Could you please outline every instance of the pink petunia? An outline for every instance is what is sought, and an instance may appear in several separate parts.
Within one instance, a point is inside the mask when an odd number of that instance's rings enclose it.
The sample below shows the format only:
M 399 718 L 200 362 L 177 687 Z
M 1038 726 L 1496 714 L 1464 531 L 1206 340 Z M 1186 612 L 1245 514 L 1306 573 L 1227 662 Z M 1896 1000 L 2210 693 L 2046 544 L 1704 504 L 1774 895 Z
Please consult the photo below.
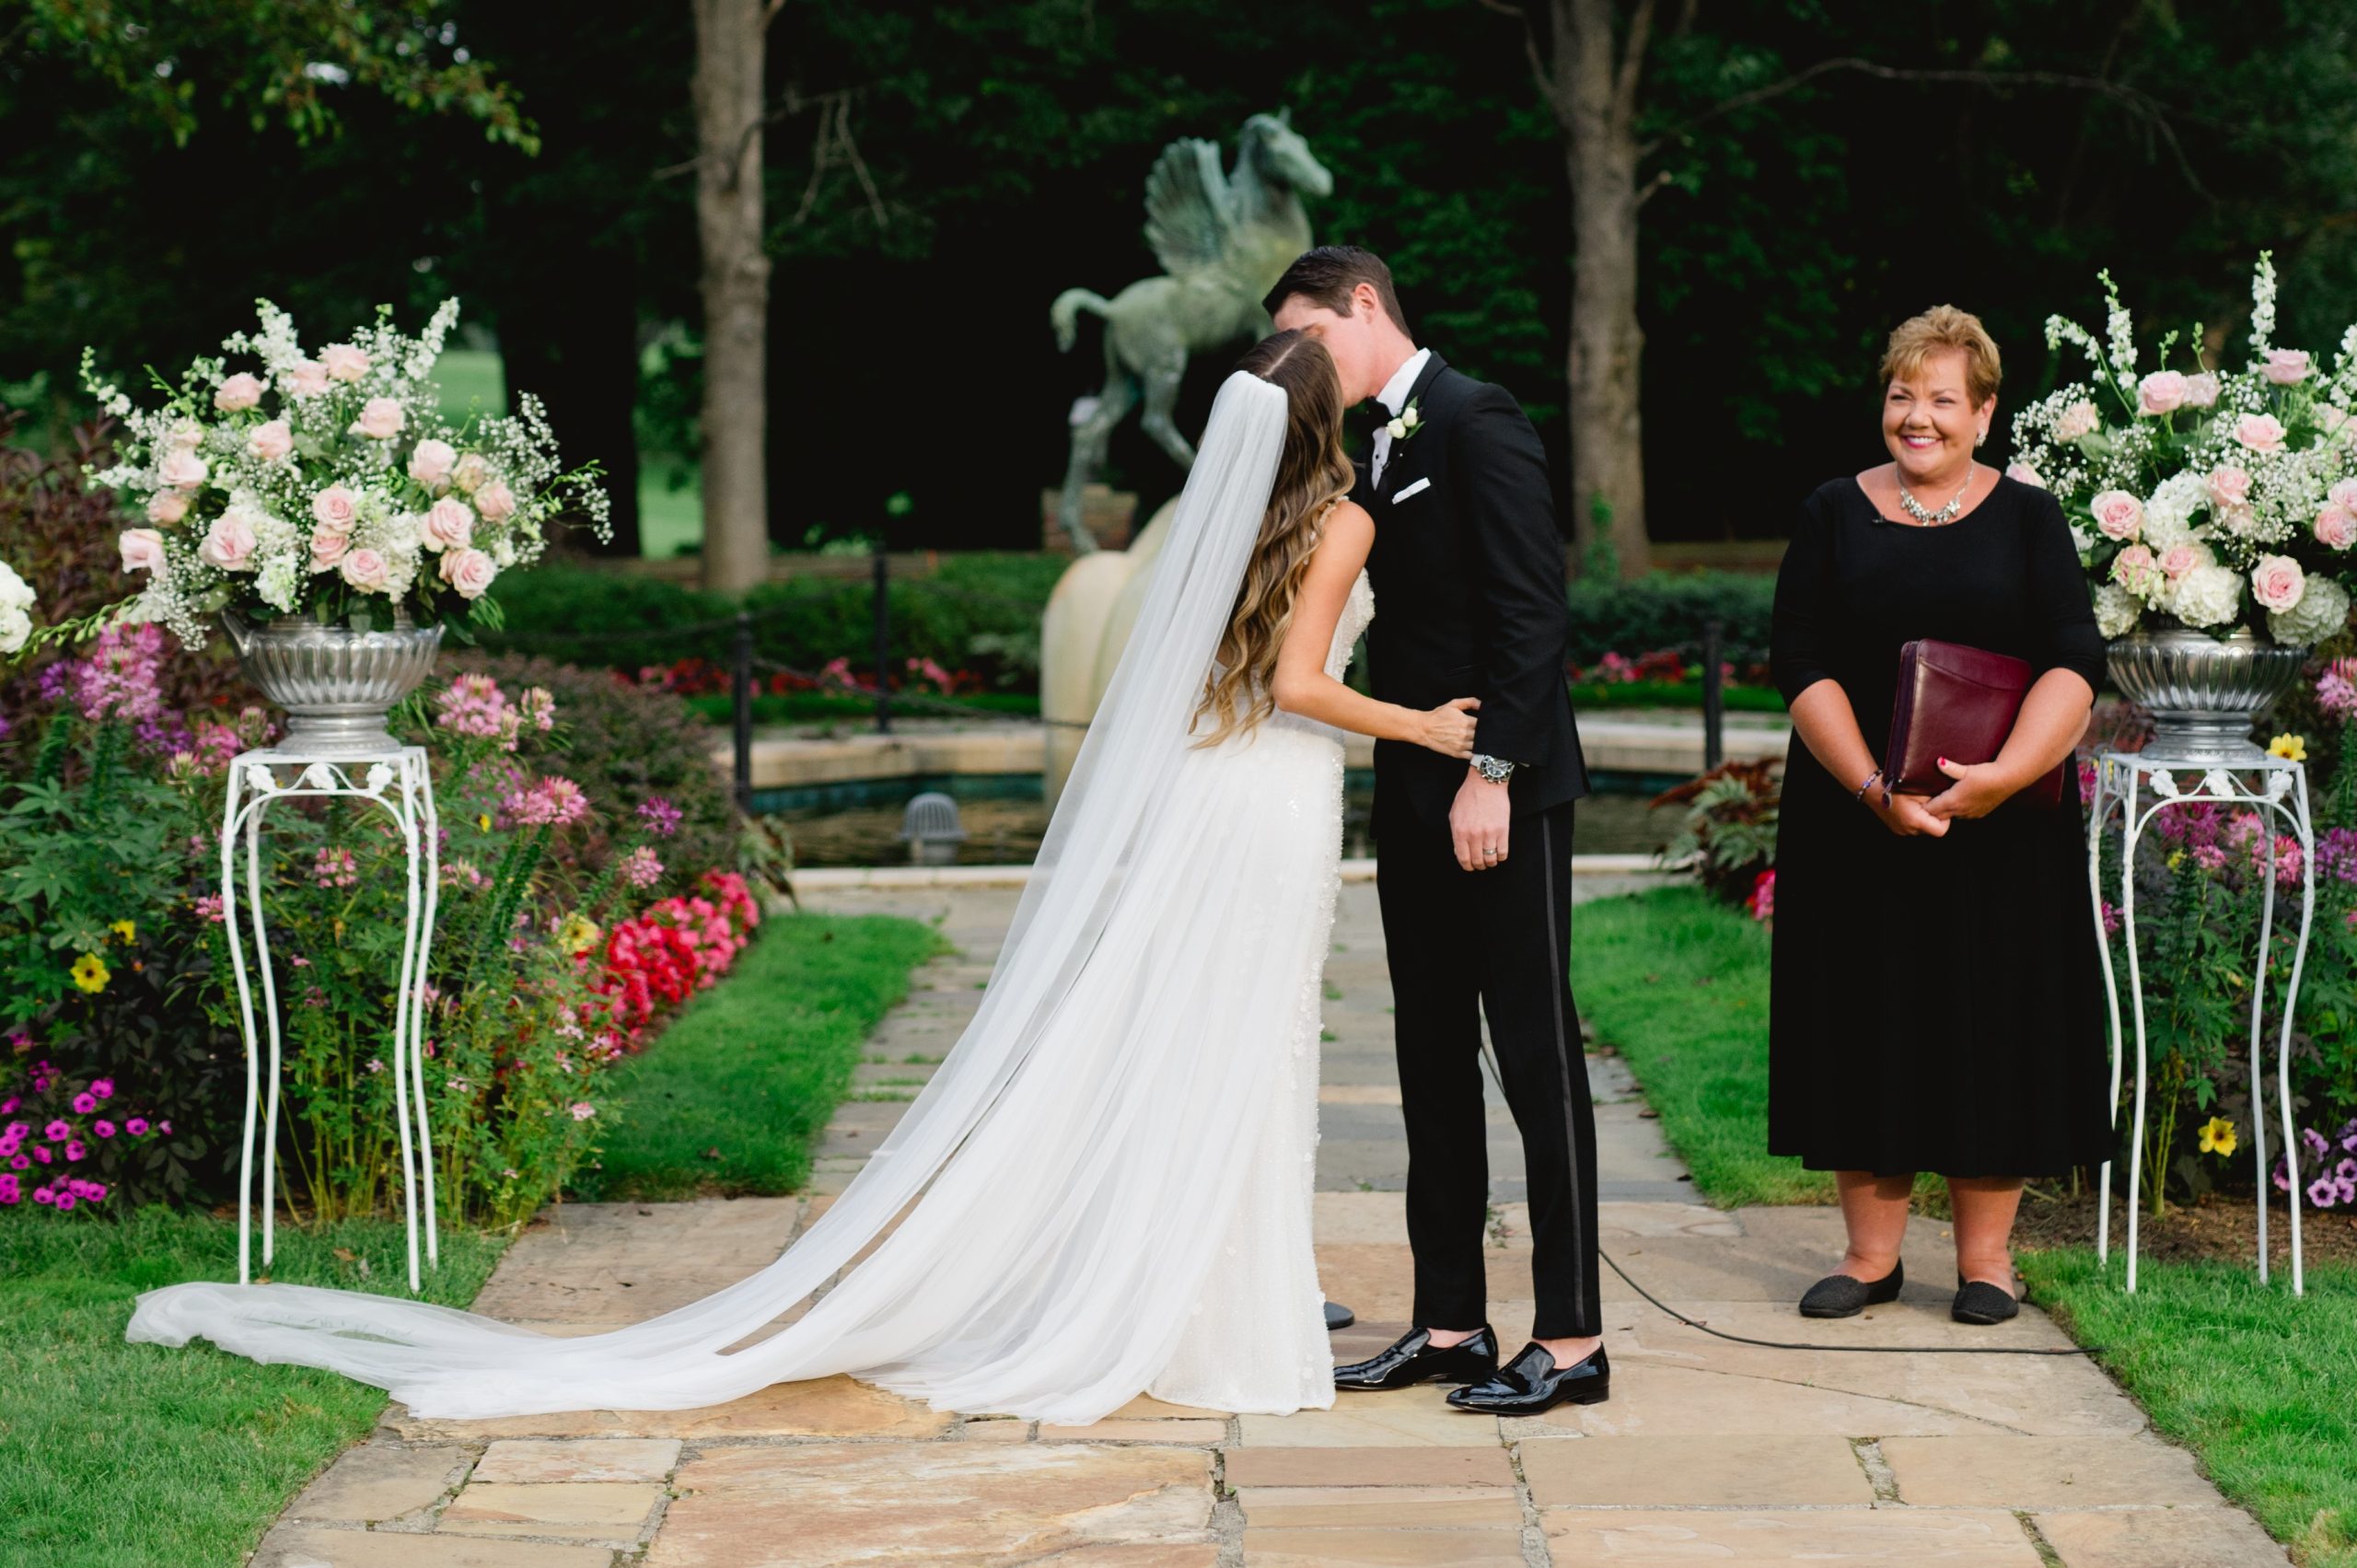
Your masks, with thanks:
M 78 1114 L 88 1115 L 96 1111 L 99 1103 L 96 1097 L 86 1092 L 75 1096 L 71 1102 L 73 1109 Z
M 92 1130 L 96 1136 L 102 1139 L 112 1138 L 117 1129 L 113 1122 L 104 1119 L 99 1119 L 93 1121 Z
M 124 1131 L 133 1136 L 145 1136 L 149 1130 L 149 1123 L 143 1118 L 134 1117 L 127 1120 L 124 1125 Z
M 72 1136 L 72 1126 L 61 1118 L 48 1124 L 44 1130 L 45 1136 L 51 1142 L 64 1142 Z

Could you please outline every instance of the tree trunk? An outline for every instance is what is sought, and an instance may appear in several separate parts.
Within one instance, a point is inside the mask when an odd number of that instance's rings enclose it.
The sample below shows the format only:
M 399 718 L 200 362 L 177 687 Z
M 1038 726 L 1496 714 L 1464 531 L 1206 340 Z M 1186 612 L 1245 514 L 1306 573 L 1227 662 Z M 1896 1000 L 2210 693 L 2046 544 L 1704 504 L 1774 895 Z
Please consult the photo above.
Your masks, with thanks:
M 702 584 L 710 591 L 737 594 L 762 582 L 768 570 L 769 540 L 764 451 L 767 423 L 765 343 L 771 264 L 763 245 L 762 135 L 765 15 L 762 0 L 693 0 L 697 56 L 692 89 L 698 135 L 697 210 L 702 255 L 704 353 L 702 473 L 703 518 Z
M 1638 322 L 1638 154 L 1634 130 L 1636 91 L 1650 25 L 1653 0 L 1640 0 L 1621 42 L 1615 43 L 1614 0 L 1553 0 L 1549 88 L 1562 137 L 1572 198 L 1575 273 L 1567 369 L 1571 408 L 1573 533 L 1580 569 L 1585 570 L 1599 535 L 1608 542 L 1622 578 L 1641 577 L 1652 565 L 1645 517 L 1640 389 L 1643 333 Z

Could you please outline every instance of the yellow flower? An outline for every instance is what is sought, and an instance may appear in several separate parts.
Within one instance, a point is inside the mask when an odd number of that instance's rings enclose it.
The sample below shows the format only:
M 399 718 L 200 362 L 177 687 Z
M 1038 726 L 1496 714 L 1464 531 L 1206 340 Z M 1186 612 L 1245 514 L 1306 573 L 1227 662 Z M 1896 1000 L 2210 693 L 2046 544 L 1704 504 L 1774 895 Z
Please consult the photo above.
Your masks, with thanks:
M 478 820 L 479 828 L 484 831 L 489 831 L 492 826 L 492 818 L 488 813 L 479 814 Z
M 2179 871 L 2187 853 L 2181 848 L 2169 853 L 2165 860 L 2166 868 L 2173 873 Z
M 71 974 L 75 985 L 87 993 L 94 994 L 102 991 L 109 982 L 110 972 L 102 959 L 96 953 L 84 953 L 72 967 Z
M 2232 1121 L 2222 1117 L 2214 1117 L 2202 1127 L 2200 1133 L 2200 1150 L 2204 1153 L 2213 1153 L 2222 1157 L 2231 1157 L 2235 1151 L 2238 1141 L 2235 1126 Z
M 112 923 L 109 929 L 116 935 L 126 944 L 136 941 L 136 928 L 134 921 L 124 919 Z
M 558 933 L 559 945 L 566 951 L 576 956 L 586 952 L 599 940 L 601 934 L 599 926 L 576 912 L 568 914 L 561 923 Z
M 2299 762 L 2305 762 L 2307 754 L 2304 736 L 2290 733 L 2275 736 L 2269 748 L 2270 755 Z

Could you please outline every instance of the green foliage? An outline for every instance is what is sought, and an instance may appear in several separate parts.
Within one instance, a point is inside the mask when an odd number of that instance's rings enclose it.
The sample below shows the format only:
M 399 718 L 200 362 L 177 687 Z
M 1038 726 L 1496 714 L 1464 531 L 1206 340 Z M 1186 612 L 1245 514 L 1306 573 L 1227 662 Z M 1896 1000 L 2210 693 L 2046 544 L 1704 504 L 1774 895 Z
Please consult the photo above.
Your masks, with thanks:
M 932 928 L 895 917 L 773 916 L 725 984 L 697 999 L 651 1048 L 617 1070 L 613 1088 L 628 1118 L 608 1142 L 600 1161 L 575 1177 L 574 1193 L 589 1201 L 685 1198 L 701 1192 L 775 1193 L 795 1191 L 808 1179 L 812 1145 L 847 1088 L 862 1043 L 888 1009 L 906 994 L 911 969 L 941 949 L 941 939 Z
M 328 1371 L 254 1363 L 203 1345 L 178 1349 L 126 1342 L 122 1335 L 135 1295 L 173 1283 L 237 1277 L 237 1229 L 233 1221 L 157 1207 L 135 1210 L 117 1223 L 57 1224 L 28 1204 L 0 1212 L 0 1384 L 10 1391 L 0 1430 L 0 1558 L 15 1568 L 172 1568 L 242 1562 L 286 1503 L 343 1447 L 365 1435 L 386 1405 L 384 1393 Z M 280 1229 L 271 1278 L 284 1283 L 406 1294 L 405 1236 L 400 1222 L 366 1219 L 305 1232 Z M 503 1238 L 446 1227 L 439 1269 L 424 1273 L 424 1298 L 456 1307 L 471 1301 L 504 1248 Z
M 1609 575 L 1585 574 L 1569 587 L 1572 630 L 1569 657 L 1574 665 L 1585 667 L 1610 651 L 1627 656 L 1672 649 L 1691 664 L 1701 660 L 1704 623 L 1714 616 L 1722 621 L 1722 657 L 1742 670 L 1765 662 L 1768 656 L 1774 585 L 1772 576 L 1730 573 L 1655 574 L 1626 582 Z
M 1676 835 L 1661 853 L 1663 863 L 1673 865 L 1692 859 L 1698 878 L 1710 894 L 1729 903 L 1741 903 L 1751 896 L 1759 877 L 1775 865 L 1781 793 L 1778 768 L 1767 761 L 1731 761 L 1655 798 L 1655 806 L 1683 805 L 1688 808 Z

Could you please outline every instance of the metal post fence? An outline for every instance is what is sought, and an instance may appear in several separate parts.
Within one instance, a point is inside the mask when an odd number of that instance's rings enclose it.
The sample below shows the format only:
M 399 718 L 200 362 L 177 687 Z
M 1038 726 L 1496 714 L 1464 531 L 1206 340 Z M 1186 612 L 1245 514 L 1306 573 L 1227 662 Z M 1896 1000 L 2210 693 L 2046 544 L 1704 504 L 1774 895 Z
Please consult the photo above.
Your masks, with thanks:
M 873 588 L 874 666 L 877 727 L 879 734 L 889 734 L 891 727 L 888 657 L 889 629 L 888 588 L 889 581 L 888 559 L 880 545 L 872 554 Z
M 749 812 L 751 796 L 752 702 L 754 638 L 750 613 L 738 611 L 733 645 L 731 671 L 734 789 L 738 810 Z
M 1704 772 L 1717 769 L 1723 761 L 1724 694 L 1722 674 L 1722 621 L 1714 616 L 1704 621 L 1702 648 L 1702 705 L 1704 756 Z

